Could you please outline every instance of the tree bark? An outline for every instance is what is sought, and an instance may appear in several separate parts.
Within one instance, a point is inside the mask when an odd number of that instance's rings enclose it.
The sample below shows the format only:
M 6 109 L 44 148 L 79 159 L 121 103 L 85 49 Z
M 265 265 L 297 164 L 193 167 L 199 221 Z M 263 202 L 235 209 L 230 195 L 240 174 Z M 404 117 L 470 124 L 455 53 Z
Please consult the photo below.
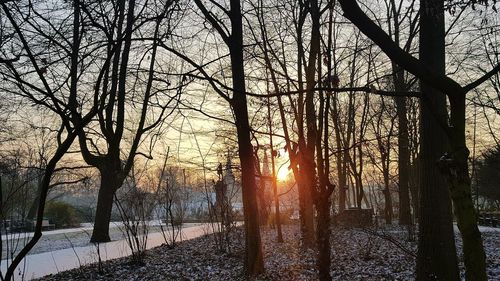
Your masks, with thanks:
M 314 235 L 313 228 L 314 230 L 314 217 L 312 199 L 306 192 L 303 182 L 301 170 L 297 164 L 299 163 L 299 155 L 296 150 L 296 146 L 292 147 L 290 137 L 288 131 L 286 119 L 284 111 L 284 107 L 280 97 L 278 97 L 278 104 L 280 112 L 280 116 L 282 121 L 284 134 L 285 136 L 286 148 L 289 154 L 291 166 L 297 184 L 299 204 L 299 215 L 301 235 L 302 245 L 309 247 L 313 247 Z
M 347 156 L 348 150 L 346 150 L 337 152 L 335 158 L 337 163 L 336 168 L 337 168 L 338 182 L 338 214 L 345 210 L 346 204 L 347 180 L 346 173 L 347 175 Z M 339 121 L 340 118 L 338 108 L 338 100 L 337 93 L 334 93 L 332 99 L 332 117 L 333 127 L 335 132 L 335 136 L 336 146 L 339 148 L 345 148 L 341 138 L 341 132 L 343 131 L 340 126 Z
M 432 277 L 442 280 L 458 280 L 458 269 L 456 265 L 456 255 L 454 246 L 448 241 L 453 241 L 453 231 L 451 220 L 449 196 L 451 191 L 460 231 L 464 242 L 464 259 L 466 263 L 466 277 L 471 280 L 486 280 L 486 269 L 483 260 L 484 251 L 477 225 L 470 192 L 470 180 L 467 169 L 467 161 L 468 151 L 465 144 L 465 94 L 482 83 L 499 70 L 500 65 L 493 69 L 479 79 L 463 87 L 445 75 L 444 34 L 444 0 L 425 0 L 420 2 L 420 61 L 397 46 L 385 33 L 364 14 L 355 1 L 339 0 L 346 16 L 354 23 L 386 53 L 394 61 L 421 79 L 422 100 L 421 149 L 420 161 L 422 166 L 420 177 L 421 192 L 419 249 L 417 261 L 417 280 L 427 280 Z M 444 162 L 444 171 L 448 176 L 450 190 L 441 188 L 444 175 L 436 173 L 436 156 Z M 444 132 L 446 128 L 451 142 L 451 155 L 443 155 L 446 150 Z M 451 119 L 451 128 L 447 123 L 446 104 L 444 94 L 450 98 Z M 441 254 L 451 250 L 450 255 Z M 443 92 L 434 91 L 431 86 Z
M 449 181 L 450 187 L 451 197 L 453 201 L 454 210 L 458 225 L 463 241 L 463 253 L 467 280 L 487 280 L 486 269 L 486 259 L 481 234 L 477 226 L 477 214 L 473 204 L 471 192 L 471 181 L 468 170 L 468 161 L 469 151 L 466 146 L 465 125 L 465 94 L 461 93 L 449 96 L 450 99 L 452 131 L 451 140 L 451 165 L 447 166 L 445 170 Z
M 258 202 L 259 216 L 259 221 L 260 225 L 267 225 L 268 223 L 269 214 L 267 206 L 265 190 L 265 181 L 261 178 L 261 179 L 259 183 L 260 186 L 258 191 L 257 196 L 259 200 Z
M 310 50 L 305 74 L 306 78 L 306 84 L 305 107 L 307 132 L 306 137 L 306 143 L 299 148 L 301 169 L 303 173 L 302 177 L 304 186 L 305 203 L 309 204 L 309 199 L 312 204 L 313 203 L 312 199 L 313 191 L 317 184 L 317 177 L 315 159 L 315 153 L 316 143 L 318 136 L 316 121 L 316 113 L 314 99 L 314 89 L 316 82 L 316 63 L 320 50 L 320 17 L 318 1 L 316 0 L 309 1 L 312 25 L 311 29 Z M 313 235 L 314 225 L 307 225 L 307 223 L 313 224 L 313 221 L 306 220 L 307 230 Z M 306 211 L 313 212 L 312 207 L 311 209 Z M 311 214 L 306 214 L 307 216 L 314 215 L 313 213 Z
M 384 214 L 386 224 L 392 224 L 393 213 L 393 209 L 392 198 L 389 187 L 389 185 L 388 174 L 387 177 L 384 174 L 384 182 L 385 188 L 383 192 L 384 196 L 385 203 Z
M 399 206 L 399 225 L 407 225 L 411 224 L 410 194 L 409 187 L 409 167 L 410 159 L 409 148 L 408 125 L 406 103 L 406 97 L 396 97 L 396 107 L 398 119 L 398 168 Z M 395 89 L 396 92 L 406 90 L 404 86 L 404 74 L 402 69 L 395 64 L 393 64 L 393 77 Z
M 298 97 L 297 121 L 298 135 L 298 142 L 299 150 L 297 160 L 300 167 L 293 171 L 296 178 L 299 173 L 300 182 L 298 182 L 299 204 L 300 223 L 302 243 L 303 246 L 311 248 L 315 246 L 314 217 L 314 212 L 313 199 L 312 199 L 310 179 L 307 168 L 307 161 L 304 156 L 306 152 L 306 137 L 304 131 L 304 102 L 304 98 L 302 92 Z M 305 7 L 301 7 L 298 17 L 299 18 L 296 29 L 297 37 L 297 68 L 298 84 L 299 90 L 303 90 L 304 85 L 303 78 L 303 63 L 305 60 L 305 53 L 303 45 L 304 41 L 302 36 L 303 28 L 307 15 L 307 8 Z M 314 82 L 314 72 L 312 78 Z M 301 4 L 305 6 L 305 2 Z M 308 71 L 306 68 L 306 76 Z M 307 115 L 306 118 L 306 125 L 307 121 Z
M 418 210 L 420 209 L 419 206 L 420 198 L 419 200 L 420 194 L 419 190 L 420 184 L 419 185 L 420 173 L 420 162 L 419 158 L 417 158 L 411 163 L 413 163 L 410 167 L 410 187 L 411 201 L 410 201 L 414 211 L 413 216 L 415 221 L 418 221 L 419 215 L 420 215 Z
M 117 179 L 117 176 L 113 173 L 109 173 L 109 171 L 114 171 L 111 169 L 101 171 L 101 180 L 98 195 L 94 223 L 93 232 L 91 237 L 90 242 L 110 242 L 109 230 L 109 226 L 111 219 L 114 195 L 119 186 Z
M 242 14 L 239 0 L 230 0 L 231 9 L 230 14 L 232 34 L 229 39 L 229 45 L 231 61 L 233 92 L 233 96 L 231 104 L 235 113 L 235 121 L 237 129 L 238 137 L 239 156 L 241 165 L 242 189 L 244 213 L 245 225 L 245 246 L 246 252 L 245 265 L 246 273 L 250 276 L 254 276 L 264 271 L 264 267 L 261 244 L 256 191 L 255 174 L 255 168 L 250 135 L 250 131 L 245 84 L 245 79 L 243 59 Z
M 446 106 L 446 96 L 425 83 L 421 82 L 422 99 L 421 104 L 421 145 L 420 158 L 421 162 L 420 185 L 420 211 L 417 264 L 417 280 L 459 280 L 459 274 L 453 229 L 450 196 L 445 177 L 437 168 L 437 160 L 449 149 L 448 140 L 443 127 L 447 123 L 448 117 Z M 441 74 L 445 74 L 444 15 L 442 1 L 424 0 L 421 2 L 420 17 L 420 61 Z
M 272 177 L 272 185 L 274 198 L 275 208 L 275 222 L 277 229 L 277 242 L 279 243 L 283 242 L 282 228 L 281 225 L 279 196 L 277 187 L 277 183 L 275 161 L 275 152 L 273 148 L 273 142 L 272 137 L 273 137 L 271 113 L 270 105 L 270 101 L 268 97 L 268 114 L 269 132 L 271 152 Z
M 316 239 L 318 252 L 317 265 L 319 272 L 319 280 L 324 281 L 328 281 L 332 279 L 330 273 L 330 256 L 331 252 L 330 247 L 330 204 L 331 206 L 330 196 L 321 196 L 321 198 L 318 198 L 316 206 L 317 212 L 317 226 L 316 231 L 317 235 Z
M 256 195 L 256 187 L 254 173 L 254 166 L 252 154 L 252 146 L 250 142 L 250 129 L 248 121 L 248 115 L 245 94 L 235 94 L 233 101 L 233 107 L 235 112 L 240 112 L 235 116 L 238 135 L 239 155 L 242 172 L 242 185 L 243 201 L 245 224 L 245 243 L 246 253 L 245 266 L 247 273 L 252 276 L 264 272 L 260 235 L 260 229 L 258 219 L 258 213 Z M 236 91 L 244 92 L 238 84 L 243 84 L 233 79 L 233 86 Z M 236 77 L 233 69 L 233 77 Z M 244 66 L 241 62 L 241 68 Z M 239 99 L 235 96 L 240 96 Z
M 102 111 L 98 113 L 100 128 L 108 148 L 106 154 L 98 155 L 92 154 L 87 146 L 87 134 L 83 130 L 79 135 L 79 142 L 83 159 L 90 165 L 98 168 L 101 176 L 101 183 L 98 195 L 93 233 L 90 242 L 110 242 L 109 231 L 109 226 L 113 204 L 113 198 L 116 191 L 122 184 L 131 167 L 142 132 L 148 102 L 148 98 L 143 102 L 142 114 L 137 131 L 132 143 L 132 147 L 124 167 L 120 158 L 120 146 L 124 129 L 127 70 L 132 38 L 134 19 L 135 0 L 124 1 L 117 1 L 117 24 L 116 28 L 117 37 L 122 36 L 123 23 L 126 19 L 124 38 L 115 42 L 108 42 L 108 56 L 112 56 L 112 70 L 109 78 L 109 69 L 106 70 L 103 86 L 103 90 L 108 92 L 106 107 L 102 105 Z M 150 68 L 150 75 L 148 83 L 149 90 L 154 68 Z M 115 52 L 111 52 L 112 43 L 116 43 Z M 107 89 L 108 79 L 111 79 L 111 88 Z M 156 51 L 155 46 L 152 56 L 152 61 L 154 61 Z M 105 100 L 100 102 L 105 105 Z M 148 97 L 149 93 L 144 94 Z

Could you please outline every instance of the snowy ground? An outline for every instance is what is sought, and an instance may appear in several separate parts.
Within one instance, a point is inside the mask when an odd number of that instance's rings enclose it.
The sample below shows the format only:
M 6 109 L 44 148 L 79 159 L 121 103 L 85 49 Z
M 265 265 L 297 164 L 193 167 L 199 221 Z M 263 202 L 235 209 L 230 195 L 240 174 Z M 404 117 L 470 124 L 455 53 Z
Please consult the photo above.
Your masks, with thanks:
M 32 252 L 18 268 L 19 276 L 24 270 L 24 278 L 29 280 L 58 272 L 75 268 L 97 262 L 98 258 L 96 245 L 89 244 L 89 234 L 92 230 L 91 226 L 84 226 L 81 228 L 59 230 L 44 232 L 44 236 Z M 114 224 L 110 231 L 112 242 L 99 244 L 101 259 L 105 261 L 130 255 L 130 250 L 120 230 L 121 224 Z M 184 225 L 182 236 L 183 240 L 195 238 L 211 232 L 209 228 L 206 224 L 193 224 L 189 223 Z M 161 232 L 154 232 L 158 226 L 151 222 L 150 234 L 148 235 L 147 249 L 161 245 L 165 242 Z M 1 266 L 2 273 L 6 271 L 8 261 L 2 259 Z M 25 233 L 21 237 L 30 237 L 31 233 Z
M 242 259 L 243 255 L 243 235 L 241 229 L 231 236 L 233 247 L 230 252 L 220 253 L 217 249 L 212 235 L 204 236 L 181 243 L 173 249 L 163 246 L 149 250 L 144 265 L 131 264 L 126 257 L 105 262 L 103 273 L 98 273 L 95 264 L 83 268 L 45 277 L 44 280 L 235 280 L 244 280 Z M 414 280 L 416 242 L 407 242 L 405 231 L 396 226 L 379 229 L 375 232 L 371 230 L 333 228 L 331 240 L 332 246 L 332 264 L 331 273 L 334 280 Z M 315 251 L 302 249 L 298 244 L 299 238 L 298 226 L 284 226 L 284 244 L 275 243 L 275 230 L 266 228 L 262 232 L 262 236 L 266 273 L 258 277 L 257 280 L 317 280 L 317 273 L 315 269 Z M 500 230 L 493 228 L 481 228 L 483 235 L 487 258 L 489 280 L 500 280 Z M 461 240 L 457 238 L 458 252 L 461 252 Z
M 83 223 L 79 228 L 73 228 L 43 231 L 43 235 L 36 245 L 30 252 L 30 254 L 35 254 L 74 247 L 90 246 L 89 241 L 93 227 L 91 223 Z M 2 258 L 6 258 L 7 251 L 12 252 L 13 247 L 7 249 L 6 244 L 17 245 L 17 246 L 13 252 L 17 253 L 33 235 L 33 231 L 26 233 L 15 233 L 7 235 L 2 235 L 2 242 L 4 242 L 4 246 L 2 249 Z M 112 241 L 124 239 L 123 224 L 122 222 L 110 222 L 110 237 Z M 160 232 L 159 221 L 150 221 L 148 224 L 151 233 Z M 183 226 L 192 226 L 198 224 L 187 223 Z M 10 244 L 5 242 L 11 240 Z

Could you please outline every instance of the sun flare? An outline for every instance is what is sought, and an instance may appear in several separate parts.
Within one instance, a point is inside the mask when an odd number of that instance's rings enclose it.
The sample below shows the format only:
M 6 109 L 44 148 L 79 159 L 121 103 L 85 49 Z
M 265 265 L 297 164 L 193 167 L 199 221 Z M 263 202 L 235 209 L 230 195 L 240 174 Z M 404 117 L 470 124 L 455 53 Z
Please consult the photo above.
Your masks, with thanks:
M 278 181 L 282 181 L 286 180 L 287 177 L 289 173 L 289 171 L 286 166 L 282 166 L 279 170 L 277 174 L 277 179 Z

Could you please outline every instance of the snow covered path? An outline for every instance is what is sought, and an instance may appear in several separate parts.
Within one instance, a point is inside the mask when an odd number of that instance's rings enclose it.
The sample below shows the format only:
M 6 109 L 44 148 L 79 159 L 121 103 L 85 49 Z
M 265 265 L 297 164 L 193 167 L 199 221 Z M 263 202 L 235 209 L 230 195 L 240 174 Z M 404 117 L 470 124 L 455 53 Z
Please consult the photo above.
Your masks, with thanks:
M 43 234 L 44 236 L 60 234 L 65 234 L 86 231 L 91 232 L 93 229 L 93 223 L 80 223 L 80 227 L 68 228 L 52 230 L 43 230 Z M 19 233 L 4 235 L 1 236 L 2 241 L 7 240 L 8 236 L 14 236 L 25 238 L 29 238 L 33 237 L 34 233 L 32 232 L 27 232 L 25 233 Z M 122 227 L 124 223 L 117 221 L 111 221 L 110 224 L 110 229 L 115 228 Z M 154 226 L 159 225 L 160 222 L 157 219 L 152 221 L 148 221 L 148 226 Z
M 89 246 L 70 248 L 30 255 L 27 256 L 24 261 L 20 264 L 16 270 L 20 275 L 24 268 L 25 279 L 29 280 L 51 274 L 57 273 L 61 271 L 77 268 L 83 265 L 98 262 L 97 248 L 93 245 Z M 131 255 L 131 252 L 125 240 L 114 241 L 100 244 L 101 260 L 106 260 L 118 258 Z M 199 224 L 201 225 L 189 226 L 182 229 L 182 240 L 189 240 L 203 235 L 209 233 L 211 228 L 208 224 Z M 160 245 L 164 243 L 163 235 L 160 232 L 148 234 L 147 248 L 149 249 Z M 1 268 L 3 273 L 6 271 L 6 261 L 2 260 Z M 22 279 L 20 276 L 15 279 Z

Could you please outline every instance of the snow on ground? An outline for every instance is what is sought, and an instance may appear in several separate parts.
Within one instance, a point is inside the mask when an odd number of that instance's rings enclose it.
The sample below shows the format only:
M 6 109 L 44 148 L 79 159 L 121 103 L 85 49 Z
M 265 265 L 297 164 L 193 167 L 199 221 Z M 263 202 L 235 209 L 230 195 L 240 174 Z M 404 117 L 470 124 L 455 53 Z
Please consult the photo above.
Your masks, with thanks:
M 49 250 L 41 253 L 28 255 L 22 264 L 21 262 L 16 271 L 20 273 L 24 270 L 24 275 L 26 279 L 38 278 L 50 274 L 57 273 L 61 271 L 77 268 L 81 266 L 97 262 L 98 258 L 96 246 L 88 242 L 88 237 L 82 229 L 74 229 L 70 230 L 57 231 L 44 233 L 44 236 L 50 239 L 43 242 L 48 245 L 42 247 Z M 125 239 L 99 244 L 102 261 L 119 258 L 130 255 L 131 253 Z M 82 241 L 73 240 L 72 243 L 67 242 L 69 246 L 62 249 L 51 250 L 51 244 L 55 241 L 50 241 L 51 237 L 58 237 L 61 233 L 66 234 L 75 233 L 79 234 L 84 233 L 84 241 L 85 246 L 74 246 Z M 207 224 L 185 224 L 182 233 L 182 240 L 192 239 L 211 232 Z M 149 249 L 160 245 L 164 243 L 164 238 L 160 232 L 148 234 L 147 248 Z M 2 260 L 1 266 L 2 272 L 6 272 L 7 260 Z M 119 230 L 115 229 L 114 233 Z
M 83 223 L 80 227 L 74 228 L 63 229 L 43 231 L 43 235 L 30 252 L 30 254 L 35 254 L 74 247 L 90 246 L 89 242 L 93 227 L 91 223 Z M 6 257 L 8 252 L 12 252 L 12 247 L 17 244 L 17 248 L 13 251 L 17 254 L 33 235 L 33 231 L 26 233 L 17 233 L 9 234 L 9 238 L 5 235 L 2 236 L 2 242 L 4 242 L 4 246 L 2 249 L 2 258 Z M 110 232 L 109 234 L 112 241 L 125 239 L 122 222 L 110 222 Z M 159 221 L 148 221 L 149 233 L 160 232 Z M 9 244 L 12 245 L 10 249 L 5 247 L 7 239 L 11 240 Z M 196 225 L 198 224 L 186 223 L 185 222 L 184 227 Z
M 93 229 L 93 223 L 81 223 L 80 226 L 81 227 L 50 230 L 43 230 L 43 235 L 46 236 L 61 234 L 66 234 L 78 232 L 91 232 Z M 26 232 L 24 233 L 16 233 L 4 235 L 1 236 L 2 241 L 4 241 L 12 236 L 16 236 L 30 238 L 34 236 L 34 232 Z M 117 222 L 110 222 L 110 229 L 115 228 L 119 228 L 123 226 L 123 222 L 115 221 Z M 146 223 L 150 226 L 158 226 L 161 222 L 157 220 L 153 220 Z
M 244 242 L 242 229 L 238 229 L 231 237 L 233 247 L 230 252 L 218 252 L 212 234 L 180 243 L 173 249 L 163 246 L 149 250 L 143 265 L 132 264 L 128 258 L 122 258 L 105 262 L 103 273 L 98 273 L 96 266 L 93 265 L 42 278 L 46 280 L 189 280 L 244 280 L 243 271 Z M 331 273 L 333 280 L 414 280 L 416 242 L 408 242 L 405 230 L 394 225 L 373 230 L 333 227 L 331 239 L 332 253 Z M 257 280 L 317 280 L 317 273 L 315 267 L 315 250 L 301 248 L 299 244 L 299 228 L 295 225 L 283 226 L 284 243 L 276 243 L 276 231 L 265 227 L 262 231 L 262 236 L 266 273 L 258 277 Z M 500 231 L 482 228 L 487 259 L 489 280 L 500 280 Z M 457 252 L 461 252 L 461 241 L 457 232 Z M 463 274 L 463 262 L 460 258 L 462 272 Z

